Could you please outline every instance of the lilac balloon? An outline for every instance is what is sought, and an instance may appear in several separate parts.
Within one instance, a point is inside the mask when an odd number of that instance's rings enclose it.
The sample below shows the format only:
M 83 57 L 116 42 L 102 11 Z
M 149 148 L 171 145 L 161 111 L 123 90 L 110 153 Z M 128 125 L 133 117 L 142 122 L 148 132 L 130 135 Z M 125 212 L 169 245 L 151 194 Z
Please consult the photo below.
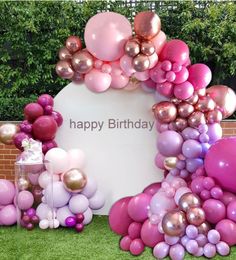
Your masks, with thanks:
M 165 242 L 161 242 L 159 243 L 154 247 L 153 251 L 153 255 L 158 259 L 162 259 L 168 256 L 169 252 L 169 250 L 170 246 L 166 243 Z
M 86 185 L 81 193 L 87 197 L 88 199 L 92 197 L 95 193 L 97 190 L 97 183 L 95 179 L 91 177 L 89 177 L 88 176 Z
M 218 140 L 222 138 L 222 128 L 219 123 L 215 123 L 213 124 L 209 124 L 208 126 L 208 130 L 207 134 L 209 137 L 209 143 L 212 144 L 216 142 Z
M 92 220 L 93 216 L 92 210 L 89 208 L 83 213 L 84 215 L 84 219 L 83 224 L 85 225 L 89 224 Z
M 97 210 L 101 208 L 105 205 L 105 198 L 104 194 L 100 191 L 98 190 L 89 200 L 89 207 L 94 210 Z
M 205 245 L 206 243 L 207 245 L 208 240 L 206 236 L 203 234 L 199 234 L 196 239 L 197 243 L 198 243 L 199 247 L 204 247 Z
M 182 237 L 181 240 L 181 244 L 185 247 L 188 241 L 190 240 L 187 235 L 186 235 Z
M 182 135 L 185 141 L 186 140 L 191 139 L 198 140 L 200 134 L 199 131 L 193 128 L 189 127 L 185 128 L 182 132 Z
M 156 194 L 161 187 L 161 183 L 157 182 L 159 183 L 153 183 L 147 186 L 143 191 L 143 193 L 147 194 L 152 196 Z
M 185 255 L 185 251 L 184 247 L 180 244 L 176 244 L 176 245 L 171 246 L 169 252 L 170 258 L 173 260 L 183 260 Z
M 65 223 L 67 227 L 75 227 L 76 223 L 76 218 L 74 216 L 70 216 L 65 219 Z
M 201 155 L 202 151 L 202 147 L 200 143 L 198 141 L 190 139 L 191 140 L 187 140 L 183 143 L 182 150 L 183 155 L 188 158 L 197 158 Z
M 186 162 L 187 163 L 186 166 L 187 170 L 192 173 L 196 171 L 197 169 L 203 165 L 203 160 L 199 158 L 195 159 L 187 159 Z
M 213 229 L 209 231 L 207 235 L 208 241 L 212 244 L 216 244 L 220 242 L 220 233 L 216 230 Z
M 15 195 L 15 187 L 12 182 L 9 181 L 4 179 L 0 179 L 0 205 L 7 205 L 12 203 Z
M 19 209 L 24 210 L 26 210 L 33 206 L 34 200 L 34 198 L 32 193 L 28 191 L 24 190 L 25 191 L 22 191 L 18 194 L 17 199 L 17 204 L 19 208 Z
M 220 242 L 216 245 L 216 247 L 218 254 L 223 255 L 221 256 L 225 256 L 229 254 L 230 252 L 230 248 L 228 244 L 222 241 Z
M 170 130 L 166 131 L 161 133 L 160 134 L 158 138 L 157 146 L 160 153 L 165 156 L 175 156 L 180 155 L 183 142 L 183 140 L 182 136 L 178 133 L 174 131 L 168 131 Z
M 57 182 L 49 183 L 46 187 L 44 196 L 47 203 L 50 207 L 55 207 L 57 208 L 65 206 L 68 202 L 71 197 L 71 194 L 66 190 L 65 189 L 63 183 L 59 181 L 55 181 Z
M 72 213 L 76 214 L 85 212 L 88 208 L 89 206 L 89 202 L 87 198 L 83 195 L 82 194 L 79 194 L 72 196 L 69 202 L 69 209 L 70 209 Z
M 36 210 L 36 214 L 39 218 L 41 220 L 46 219 L 48 218 L 48 214 L 53 211 L 52 210 L 47 204 L 42 203 L 40 204 L 39 204 Z
M 215 245 L 210 244 L 212 243 L 207 243 L 204 247 L 204 254 L 207 258 L 211 258 L 215 256 L 216 254 L 216 249 Z
M 5 225 L 7 226 L 15 224 L 17 220 L 17 214 L 16 207 L 13 205 L 11 204 L 6 206 L 0 210 L 0 221 L 1 225 Z
M 186 234 L 190 239 L 194 239 L 197 238 L 198 234 L 198 230 L 196 226 L 192 225 L 188 225 L 186 229 Z
M 201 158 L 205 158 L 206 155 L 211 145 L 207 143 L 203 143 L 201 144 L 202 150 L 202 152 L 200 156 Z
M 164 236 L 165 242 L 169 245 L 173 245 L 179 242 L 180 238 L 176 236 L 170 236 L 165 234 Z
M 73 217 L 74 215 L 70 210 L 68 206 L 66 206 L 59 208 L 57 211 L 57 212 L 56 216 L 60 224 L 60 225 L 65 227 L 66 225 L 65 221 L 66 221 L 67 218 L 72 216 Z
M 198 244 L 196 240 L 189 240 L 186 244 L 186 249 L 189 253 L 194 255 L 195 254 L 198 252 Z

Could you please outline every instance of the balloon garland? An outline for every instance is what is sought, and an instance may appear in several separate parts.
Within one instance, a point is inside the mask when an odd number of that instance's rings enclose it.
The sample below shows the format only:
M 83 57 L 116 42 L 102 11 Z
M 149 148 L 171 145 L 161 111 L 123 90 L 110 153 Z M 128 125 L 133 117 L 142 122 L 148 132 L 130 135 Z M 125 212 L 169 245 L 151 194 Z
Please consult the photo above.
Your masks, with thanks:
M 216 253 L 227 256 L 230 252 L 230 246 L 235 245 L 236 220 L 235 216 L 236 208 L 236 180 L 234 172 L 236 150 L 234 137 L 221 139 L 222 131 L 220 124 L 221 120 L 231 115 L 236 110 L 236 96 L 233 90 L 223 85 L 212 86 L 206 89 L 211 81 L 212 74 L 208 66 L 200 63 L 191 64 L 189 48 L 187 44 L 181 40 L 177 39 L 166 41 L 166 35 L 161 29 L 161 20 L 154 12 L 142 12 L 137 14 L 134 20 L 134 36 L 129 21 L 122 15 L 111 12 L 97 14 L 86 23 L 84 36 L 86 48 L 82 49 L 81 40 L 76 36 L 70 36 L 59 52 L 59 61 L 56 65 L 56 72 L 60 77 L 77 82 L 84 80 L 87 87 L 93 92 L 102 92 L 112 88 L 130 90 L 140 86 L 146 91 L 155 93 L 157 103 L 152 108 L 156 122 L 156 128 L 159 133 L 159 137 L 157 143 L 158 153 L 155 159 L 156 166 L 164 171 L 164 177 L 161 183 L 154 183 L 145 188 L 141 193 L 131 197 L 122 198 L 112 206 L 109 216 L 109 223 L 112 230 L 122 237 L 120 241 L 120 248 L 125 251 L 129 251 L 134 255 L 140 255 L 144 250 L 145 246 L 153 248 L 153 255 L 159 260 L 169 255 L 171 259 L 183 259 L 186 251 L 195 256 L 214 257 Z M 82 230 L 83 216 L 79 213 L 75 216 L 68 215 L 68 210 L 72 211 L 73 205 L 66 192 L 71 191 L 70 180 L 67 188 L 59 181 L 55 181 L 56 191 L 63 189 L 65 197 L 57 196 L 58 209 L 57 214 L 64 216 L 62 224 Z M 30 105 L 25 111 L 28 121 L 34 120 L 51 113 L 51 104 L 46 104 L 42 109 L 37 105 Z M 33 135 L 44 142 L 52 139 L 57 127 L 48 118 L 44 118 L 53 130 L 53 134 L 44 138 L 37 127 L 40 123 L 31 129 L 26 123 L 25 131 L 33 131 Z M 5 143 L 9 143 L 19 129 L 12 127 L 0 129 L 0 138 Z M 70 169 L 68 173 L 65 168 L 62 177 L 64 185 L 68 175 L 73 174 L 76 169 Z M 57 156 L 53 155 L 51 159 L 56 161 L 56 157 L 61 156 L 62 151 L 58 152 Z M 61 203 L 64 199 L 70 205 L 63 207 Z M 59 166 L 55 163 L 54 174 L 60 173 L 55 169 Z M 52 150 L 60 148 L 54 148 L 45 155 L 50 155 Z M 47 191 L 43 198 L 47 201 Z M 35 111 L 31 114 L 27 109 Z M 77 194 L 71 199 L 82 194 Z

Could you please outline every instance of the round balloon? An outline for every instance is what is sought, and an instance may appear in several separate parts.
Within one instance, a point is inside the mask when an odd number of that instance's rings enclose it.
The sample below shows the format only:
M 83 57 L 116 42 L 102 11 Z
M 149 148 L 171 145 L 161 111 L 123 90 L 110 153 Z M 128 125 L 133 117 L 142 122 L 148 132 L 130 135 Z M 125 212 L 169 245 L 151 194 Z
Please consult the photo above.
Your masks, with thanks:
M 0 205 L 7 205 L 12 203 L 15 195 L 15 187 L 12 182 L 9 181 L 4 179 L 0 179 Z
M 16 207 L 13 205 L 11 204 L 6 206 L 0 210 L 0 222 L 2 225 L 6 225 L 7 226 L 15 224 L 17 220 L 17 214 Z
M 0 142 L 1 142 L 7 145 L 13 144 L 13 139 L 15 134 L 19 132 L 19 127 L 17 125 L 13 124 L 4 124 L 0 126 Z

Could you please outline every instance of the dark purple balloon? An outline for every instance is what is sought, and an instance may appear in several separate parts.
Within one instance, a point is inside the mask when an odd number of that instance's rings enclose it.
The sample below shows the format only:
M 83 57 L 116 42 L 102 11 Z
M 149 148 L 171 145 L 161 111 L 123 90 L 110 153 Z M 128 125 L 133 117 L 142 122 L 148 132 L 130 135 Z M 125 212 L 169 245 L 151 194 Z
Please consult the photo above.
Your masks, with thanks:
M 37 101 L 38 105 L 39 104 L 43 107 L 45 107 L 49 105 L 53 107 L 54 103 L 53 97 L 47 94 L 44 94 L 40 96 L 39 97 Z
M 23 132 L 20 132 L 15 135 L 13 141 L 14 139 L 14 143 L 16 147 L 16 148 L 22 151 L 23 151 L 22 142 L 24 139 L 28 139 L 33 137 L 29 134 L 27 134 Z
M 49 105 L 48 105 L 44 107 L 44 111 L 45 115 L 51 115 L 53 111 L 53 107 Z
M 29 216 L 31 218 L 36 215 L 36 210 L 33 208 L 31 208 L 26 211 L 27 216 Z
M 70 216 L 66 218 L 65 223 L 67 227 L 75 227 L 76 223 L 76 218 L 74 216 Z
M 22 222 L 25 224 L 29 224 L 30 222 L 30 217 L 28 215 L 24 215 L 22 218 Z
M 80 213 L 76 215 L 76 222 L 79 223 L 83 223 L 84 219 L 84 214 Z
M 84 228 L 84 225 L 81 223 L 77 223 L 79 224 L 76 224 L 75 228 L 78 233 L 82 232 Z
M 39 222 L 39 217 L 36 215 L 35 215 L 31 218 L 31 222 L 34 224 L 38 224 Z
M 26 228 L 29 232 L 30 231 L 34 229 L 34 225 L 32 223 L 28 223 L 26 226 Z
M 61 126 L 63 122 L 63 118 L 61 114 L 59 112 L 55 111 L 53 111 L 52 114 L 52 116 L 57 123 L 58 127 L 60 127 Z
M 43 153 L 46 154 L 47 152 L 48 151 L 53 148 L 58 147 L 57 143 L 53 140 L 51 140 L 43 142 L 42 149 Z

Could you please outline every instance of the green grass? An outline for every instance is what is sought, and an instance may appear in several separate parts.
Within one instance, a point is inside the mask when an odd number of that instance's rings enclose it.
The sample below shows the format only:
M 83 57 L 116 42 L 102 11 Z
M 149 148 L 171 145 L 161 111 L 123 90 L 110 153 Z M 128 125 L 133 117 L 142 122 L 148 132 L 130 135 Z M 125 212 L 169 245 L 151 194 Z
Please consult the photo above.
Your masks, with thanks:
M 147 247 L 145 251 L 141 256 L 137 257 L 132 256 L 130 253 L 121 251 L 118 246 L 119 240 L 119 236 L 111 232 L 108 224 L 107 217 L 95 216 L 93 222 L 85 228 L 84 232 L 78 234 L 72 229 L 60 228 L 56 230 L 41 230 L 37 228 L 32 231 L 28 231 L 24 229 L 18 229 L 15 227 L 0 227 L 0 259 L 3 260 L 52 260 L 56 259 L 69 260 L 128 260 L 132 259 L 141 260 L 152 260 L 156 259 L 152 255 L 152 250 Z M 223 259 L 236 259 L 236 250 L 233 250 L 230 256 Z M 204 258 L 195 258 L 188 255 L 187 254 L 186 259 L 206 259 Z M 218 256 L 214 259 L 222 259 L 222 257 Z

